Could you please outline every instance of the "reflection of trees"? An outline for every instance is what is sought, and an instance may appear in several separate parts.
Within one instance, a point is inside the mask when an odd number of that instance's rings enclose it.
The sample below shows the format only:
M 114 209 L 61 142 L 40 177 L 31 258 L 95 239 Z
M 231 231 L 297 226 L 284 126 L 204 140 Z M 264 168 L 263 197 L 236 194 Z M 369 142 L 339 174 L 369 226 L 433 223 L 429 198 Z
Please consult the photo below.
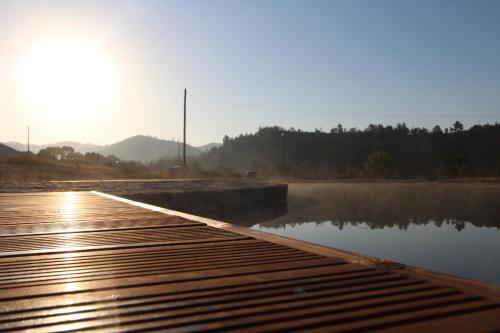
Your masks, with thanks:
M 339 183 L 335 184 L 315 184 L 291 185 L 289 189 L 289 210 L 288 214 L 270 221 L 261 222 L 261 226 L 279 228 L 304 224 L 313 221 L 321 223 L 329 223 L 341 229 L 348 225 L 358 226 L 362 223 L 372 229 L 380 229 L 387 227 L 405 230 L 410 226 L 432 224 L 439 226 L 445 224 L 454 226 L 459 232 L 465 227 L 465 223 L 469 222 L 476 226 L 492 227 L 500 230 L 500 186 L 484 184 L 449 184 L 445 183 L 427 184 L 356 184 Z
M 428 220 L 427 221 L 421 220 L 417 220 L 409 218 L 408 223 L 400 222 L 377 223 L 362 221 L 341 221 L 337 220 L 315 221 L 294 222 L 286 223 L 274 223 L 273 221 L 260 223 L 261 226 L 277 229 L 283 229 L 286 227 L 292 227 L 313 223 L 318 227 L 328 223 L 342 231 L 347 226 L 353 226 L 358 227 L 363 226 L 367 226 L 372 230 L 388 228 L 396 228 L 400 230 L 406 230 L 411 226 L 421 226 L 429 224 L 433 224 L 439 227 L 443 225 L 451 225 L 458 231 L 465 229 L 467 221 L 462 221 L 450 219 L 440 221 Z M 500 229 L 500 225 L 495 225 L 490 227 Z

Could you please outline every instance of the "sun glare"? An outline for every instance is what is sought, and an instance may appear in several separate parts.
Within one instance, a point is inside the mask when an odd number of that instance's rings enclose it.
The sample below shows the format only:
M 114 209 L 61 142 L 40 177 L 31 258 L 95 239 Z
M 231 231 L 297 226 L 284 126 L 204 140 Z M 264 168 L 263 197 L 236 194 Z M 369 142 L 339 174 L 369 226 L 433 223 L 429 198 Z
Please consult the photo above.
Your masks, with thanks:
M 49 120 L 55 120 L 66 123 L 72 123 L 86 121 L 94 121 L 110 110 L 116 87 L 116 81 L 112 65 L 101 48 L 95 43 L 81 39 L 61 38 L 43 39 L 35 44 L 24 59 L 20 62 L 18 77 L 19 85 L 24 101 L 33 115 Z

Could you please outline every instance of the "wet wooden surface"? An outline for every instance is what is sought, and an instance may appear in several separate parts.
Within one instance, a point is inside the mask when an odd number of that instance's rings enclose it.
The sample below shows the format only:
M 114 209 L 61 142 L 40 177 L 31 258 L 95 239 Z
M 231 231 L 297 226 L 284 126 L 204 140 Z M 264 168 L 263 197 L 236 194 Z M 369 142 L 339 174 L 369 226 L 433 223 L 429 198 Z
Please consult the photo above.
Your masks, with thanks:
M 476 282 L 385 262 L 377 259 L 275 236 L 244 228 L 91 192 L 54 192 L 47 193 L 0 194 L 0 332 L 29 330 L 35 332 L 96 331 L 107 332 L 156 330 L 182 332 L 199 331 L 239 331 L 260 332 L 283 331 L 353 332 L 370 331 L 403 332 L 492 332 L 500 330 L 500 289 Z

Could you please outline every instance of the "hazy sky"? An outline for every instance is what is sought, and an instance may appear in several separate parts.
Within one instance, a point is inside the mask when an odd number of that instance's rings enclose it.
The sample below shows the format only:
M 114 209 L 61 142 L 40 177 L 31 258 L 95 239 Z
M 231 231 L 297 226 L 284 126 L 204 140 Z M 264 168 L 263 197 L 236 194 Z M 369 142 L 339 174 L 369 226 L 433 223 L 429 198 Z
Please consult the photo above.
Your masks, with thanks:
M 276 125 L 312 130 L 322 128 L 327 131 L 340 122 L 346 126 L 364 128 L 370 123 L 393 124 L 404 121 L 410 126 L 449 126 L 457 118 L 467 126 L 480 123 L 500 121 L 500 1 L 378 0 L 354 1 L 254 1 L 5 1 L 0 1 L 0 141 L 25 141 L 26 125 L 30 124 L 33 143 L 46 143 L 64 140 L 98 143 L 112 143 L 135 134 L 147 134 L 167 139 L 182 136 L 183 88 L 188 88 L 188 142 L 198 145 L 210 142 L 221 142 L 223 136 L 256 131 L 259 126 Z

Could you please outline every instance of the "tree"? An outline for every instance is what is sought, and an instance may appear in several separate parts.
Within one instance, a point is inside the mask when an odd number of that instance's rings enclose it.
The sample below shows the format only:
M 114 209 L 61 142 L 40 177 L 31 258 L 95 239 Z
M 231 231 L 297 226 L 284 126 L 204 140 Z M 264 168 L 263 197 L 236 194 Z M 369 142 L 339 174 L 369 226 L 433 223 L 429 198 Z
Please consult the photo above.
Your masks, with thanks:
M 495 168 L 494 168 L 496 176 L 500 176 L 500 158 L 497 158 L 497 159 L 495 163 Z
M 414 127 L 416 128 L 412 128 L 410 132 L 411 135 L 423 135 L 428 134 L 428 132 L 426 128 L 422 128 Z
M 62 147 L 48 147 L 40 150 L 37 155 L 42 158 L 46 159 L 59 160 L 64 160 L 68 159 L 74 155 L 75 153 L 74 148 L 69 146 L 64 146 Z
M 435 125 L 437 126 L 434 126 L 432 130 L 432 134 L 443 134 L 443 132 L 440 126 L 439 125 Z
M 453 127 L 451 128 L 451 132 L 459 132 L 463 131 L 464 128 L 462 123 L 458 121 L 457 120 L 454 124 L 453 122 Z
M 37 155 L 45 159 L 58 160 L 60 160 L 62 155 L 62 148 L 60 147 L 48 147 L 44 149 L 41 149 Z
M 378 150 L 371 153 L 368 157 L 364 165 L 364 169 L 366 174 L 371 177 L 385 177 L 390 175 L 389 157 L 388 153 L 380 150 Z
M 433 177 L 437 175 L 478 176 L 489 176 L 497 173 L 496 159 L 500 157 L 500 125 L 477 125 L 458 133 L 448 134 L 450 129 L 446 128 L 447 134 L 441 134 L 445 129 L 437 126 L 428 131 L 422 127 L 409 129 L 403 122 L 393 127 L 373 124 L 363 130 L 355 129 L 347 130 L 344 126 L 341 135 L 338 127 L 333 127 L 331 133 L 304 131 L 286 132 L 286 164 L 292 166 L 308 177 L 336 177 L 339 173 L 349 176 L 363 175 L 377 177 L 386 175 L 367 161 L 367 157 L 373 152 L 381 150 L 387 153 L 390 158 L 390 174 L 396 174 L 400 177 Z M 205 168 L 214 168 L 223 165 L 234 170 L 247 170 L 258 162 L 258 172 L 262 175 L 274 175 L 282 164 L 282 127 L 273 127 L 261 127 L 258 132 L 240 135 L 232 138 L 225 137 L 223 146 L 213 150 L 202 157 Z M 467 158 L 468 162 L 445 158 L 462 156 Z
M 60 148 L 60 159 L 63 160 L 69 159 L 71 156 L 75 154 L 74 148 L 69 146 L 64 146 Z
M 337 126 L 337 127 L 332 128 L 330 131 L 330 133 L 335 134 L 340 134 L 344 132 L 344 130 L 343 126 L 339 123 Z
M 337 126 L 337 133 L 341 134 L 342 133 L 344 132 L 343 126 L 339 123 Z
M 57 158 L 54 151 L 49 147 L 50 148 L 45 148 L 40 150 L 37 155 L 39 157 L 45 159 L 50 159 L 54 160 L 57 159 Z
M 403 135 L 407 135 L 409 134 L 409 130 L 405 122 L 401 123 L 398 123 L 395 129 L 396 132 Z
M 473 174 L 473 164 L 470 158 L 463 156 L 448 156 L 443 159 L 439 168 L 438 172 L 441 176 L 450 177 L 462 177 Z

